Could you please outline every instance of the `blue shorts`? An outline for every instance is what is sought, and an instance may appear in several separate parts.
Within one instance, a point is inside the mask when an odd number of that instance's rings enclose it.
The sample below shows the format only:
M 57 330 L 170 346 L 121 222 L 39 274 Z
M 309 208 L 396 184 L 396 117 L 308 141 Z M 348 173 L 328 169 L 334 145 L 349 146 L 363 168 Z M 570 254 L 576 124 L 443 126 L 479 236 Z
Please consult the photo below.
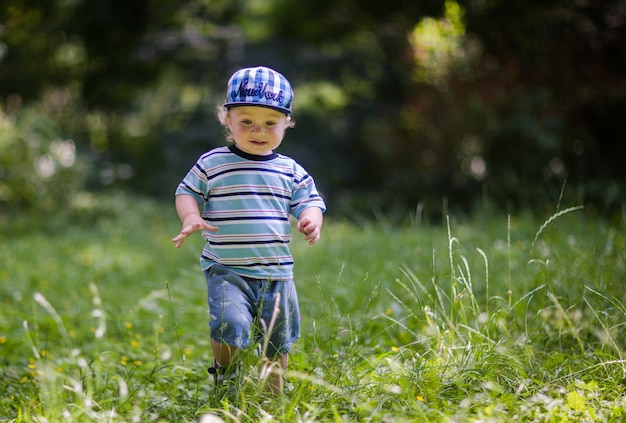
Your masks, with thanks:
M 294 281 L 266 281 L 241 277 L 225 266 L 216 263 L 204 271 L 207 283 L 211 338 L 220 343 L 243 349 L 254 343 L 267 343 L 266 355 L 271 359 L 288 353 L 300 335 L 300 314 Z

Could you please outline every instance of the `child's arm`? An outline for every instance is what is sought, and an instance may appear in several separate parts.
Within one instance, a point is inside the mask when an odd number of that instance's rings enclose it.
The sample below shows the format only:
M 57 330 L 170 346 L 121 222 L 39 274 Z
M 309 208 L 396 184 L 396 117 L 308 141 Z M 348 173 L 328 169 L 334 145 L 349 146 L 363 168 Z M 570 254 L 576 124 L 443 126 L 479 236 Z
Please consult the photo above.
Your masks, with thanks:
M 309 245 L 313 245 L 320 239 L 323 220 L 323 214 L 321 209 L 317 207 L 309 207 L 300 214 L 298 222 L 298 230 L 305 235 L 305 240 L 309 241 Z
M 183 243 L 187 236 L 196 231 L 202 230 L 213 231 L 218 231 L 217 227 L 207 224 L 201 216 L 199 210 L 197 201 L 190 195 L 181 194 L 183 195 L 177 195 L 175 202 L 178 215 L 182 223 L 182 228 L 180 233 L 171 240 L 176 244 L 176 248 L 179 248 Z

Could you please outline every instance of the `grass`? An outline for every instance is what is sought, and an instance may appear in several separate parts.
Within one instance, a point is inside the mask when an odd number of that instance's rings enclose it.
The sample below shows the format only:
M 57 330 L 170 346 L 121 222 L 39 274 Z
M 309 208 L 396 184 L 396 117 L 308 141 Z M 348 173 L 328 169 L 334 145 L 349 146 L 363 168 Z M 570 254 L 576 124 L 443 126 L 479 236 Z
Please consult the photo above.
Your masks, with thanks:
M 626 417 L 625 303 L 626 243 L 623 215 L 612 219 L 594 217 L 590 211 L 575 206 L 552 211 L 538 219 L 529 214 L 507 216 L 487 211 L 471 218 L 445 217 L 439 225 L 414 222 L 397 228 L 382 221 L 358 224 L 328 218 L 321 243 L 311 247 L 298 238 L 293 243 L 302 317 L 302 336 L 292 353 L 286 395 L 270 399 L 261 389 L 254 355 L 246 356 L 247 372 L 236 393 L 216 392 L 205 371 L 212 360 L 208 335 L 204 280 L 196 260 L 202 243 L 198 236 L 176 251 L 168 240 L 180 229 L 172 205 L 130 200 L 126 196 L 82 197 L 74 204 L 69 215 L 55 218 L 12 217 L 0 220 L 2 250 L 0 264 L 0 422 L 193 422 L 210 412 L 226 421 L 439 422 L 500 422 L 623 421 Z

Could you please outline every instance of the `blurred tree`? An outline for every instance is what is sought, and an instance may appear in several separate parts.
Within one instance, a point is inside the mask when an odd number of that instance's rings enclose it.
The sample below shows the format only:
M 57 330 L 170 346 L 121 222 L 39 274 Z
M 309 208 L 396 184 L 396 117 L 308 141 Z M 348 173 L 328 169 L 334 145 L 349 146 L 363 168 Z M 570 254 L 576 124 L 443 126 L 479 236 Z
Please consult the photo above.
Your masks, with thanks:
M 38 109 L 43 113 L 54 113 L 62 134 L 74 138 L 81 152 L 91 159 L 90 187 L 120 183 L 154 194 L 164 192 L 162 174 L 153 172 L 155 166 L 164 167 L 167 151 L 168 135 L 174 131 L 180 139 L 198 136 L 192 121 L 201 107 L 208 87 L 217 85 L 213 80 L 220 79 L 230 57 L 236 57 L 240 38 L 237 29 L 229 26 L 238 5 L 228 1 L 177 0 L 151 1 L 142 0 L 34 1 L 8 0 L 0 3 L 0 95 L 9 114 L 19 113 L 23 105 L 45 101 L 45 106 Z M 220 65 L 220 57 L 227 57 L 226 61 Z
M 74 82 L 79 83 L 82 97 L 88 106 L 126 107 L 132 99 L 132 94 L 158 76 L 160 64 L 175 56 L 172 52 L 177 50 L 185 42 L 179 32 L 182 26 L 177 13 L 178 8 L 188 3 L 183 0 L 148 1 L 138 0 L 48 1 L 36 0 L 28 2 L 10 0 L 0 3 L 0 58 L 3 64 L 0 68 L 0 92 L 3 96 L 17 94 L 26 101 L 37 100 L 44 89 Z
M 312 47 L 293 49 L 301 80 L 331 78 L 346 98 L 342 125 L 330 113 L 324 116 L 331 128 L 342 128 L 343 151 L 339 141 L 325 142 L 321 133 L 315 147 L 324 152 L 326 166 L 333 151 L 338 153 L 333 168 L 349 168 L 348 175 L 339 176 L 348 192 L 357 192 L 360 199 L 386 207 L 412 207 L 419 201 L 440 202 L 443 196 L 470 206 L 485 191 L 502 203 L 545 203 L 548 194 L 554 202 L 565 179 L 588 188 L 580 201 L 607 194 L 605 190 L 593 192 L 596 186 L 611 185 L 610 190 L 624 189 L 624 169 L 615 158 L 624 156 L 626 131 L 616 123 L 625 101 L 626 7 L 625 0 L 538 3 L 525 0 L 507 1 L 453 1 L 422 3 L 394 2 L 381 5 L 359 4 L 346 0 L 329 9 L 318 10 L 305 1 L 285 0 L 271 14 L 275 35 Z
M 620 161 L 624 154 L 626 131 L 620 123 L 625 104 L 626 0 L 598 0 L 533 2 L 528 0 L 447 0 L 368 2 L 337 0 L 328 6 L 305 0 L 107 0 L 79 1 L 5 0 L 0 5 L 0 96 L 9 119 L 30 103 L 43 103 L 35 110 L 58 123 L 61 139 L 74 139 L 79 152 L 91 159 L 90 187 L 119 183 L 147 193 L 170 196 L 181 175 L 201 151 L 223 143 L 222 132 L 213 115 L 213 107 L 223 101 L 225 78 L 237 67 L 263 64 L 281 69 L 296 88 L 295 115 L 297 126 L 280 150 L 298 157 L 317 178 L 334 210 L 412 208 L 420 201 L 435 210 L 445 197 L 468 206 L 484 190 L 500 201 L 533 201 L 543 185 L 554 185 L 558 191 L 564 179 L 584 183 L 592 177 L 595 187 L 611 184 L 623 190 L 625 173 Z
M 459 82 L 465 92 L 469 91 L 490 102 L 496 124 L 482 130 L 483 154 L 491 170 L 487 182 L 492 191 L 500 190 L 502 196 L 527 200 L 536 195 L 536 189 L 527 189 L 550 181 L 568 179 L 576 184 L 605 185 L 626 187 L 626 171 L 616 158 L 626 156 L 626 130 L 617 123 L 626 103 L 626 0 L 554 1 L 539 3 L 522 0 L 508 1 L 490 1 L 462 0 L 458 2 L 464 7 L 468 35 L 480 44 L 482 61 L 477 62 L 472 80 Z M 592 188 L 588 198 L 607 195 L 607 190 Z
M 82 187 L 84 180 L 84 168 L 76 154 L 75 143 L 70 139 L 58 139 L 58 129 L 52 119 L 44 119 L 38 111 L 30 109 L 20 114 L 19 118 L 9 117 L 0 111 L 0 211 L 18 213 L 24 210 L 31 210 L 46 214 L 56 212 L 66 207 L 71 200 L 74 192 Z
M 313 122 L 298 126 L 301 132 L 308 133 L 313 148 L 323 152 L 323 163 L 314 164 L 312 171 L 318 171 L 331 182 L 333 202 L 340 207 L 368 210 L 379 208 L 391 209 L 397 206 L 404 210 L 409 205 L 414 206 L 424 193 L 417 190 L 419 170 L 415 157 L 422 142 L 415 130 L 415 119 L 409 115 L 407 107 L 419 96 L 414 75 L 415 63 L 409 35 L 417 23 L 426 16 L 439 16 L 444 8 L 444 0 L 415 1 L 403 0 L 364 3 L 351 0 L 338 0 L 330 7 L 321 8 L 313 2 L 302 0 L 282 0 L 270 11 L 269 20 L 275 37 L 291 41 L 289 53 L 299 65 L 296 80 L 309 89 L 304 92 L 310 96 L 321 96 L 319 80 L 330 80 L 340 94 L 342 109 L 325 108 L 326 114 L 313 109 L 323 106 L 323 102 L 306 101 L 304 113 L 308 119 L 314 114 Z
M 56 62 L 55 57 L 57 47 L 64 42 L 62 34 L 55 33 L 54 29 L 62 19 L 57 10 L 57 3 L 43 0 L 35 0 L 27 5 L 24 1 L 5 1 L 0 4 L 0 63 L 0 95 L 4 97 L 15 94 L 26 100 L 33 100 L 39 95 L 44 86 L 66 80 L 66 76 L 62 64 Z M 71 58 L 60 55 L 60 62 Z

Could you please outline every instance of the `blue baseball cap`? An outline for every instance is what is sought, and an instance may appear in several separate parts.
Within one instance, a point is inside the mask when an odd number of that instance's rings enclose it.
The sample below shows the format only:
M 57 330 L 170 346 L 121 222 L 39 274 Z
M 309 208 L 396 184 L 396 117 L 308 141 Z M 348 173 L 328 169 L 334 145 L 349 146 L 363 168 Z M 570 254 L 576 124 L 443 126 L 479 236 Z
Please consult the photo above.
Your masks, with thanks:
M 235 72 L 228 81 L 228 89 L 226 99 L 224 106 L 228 108 L 240 106 L 258 106 L 271 108 L 286 114 L 290 115 L 292 111 L 291 105 L 294 95 L 293 91 L 289 82 L 282 74 L 269 68 L 260 66 L 260 67 L 243 68 Z

